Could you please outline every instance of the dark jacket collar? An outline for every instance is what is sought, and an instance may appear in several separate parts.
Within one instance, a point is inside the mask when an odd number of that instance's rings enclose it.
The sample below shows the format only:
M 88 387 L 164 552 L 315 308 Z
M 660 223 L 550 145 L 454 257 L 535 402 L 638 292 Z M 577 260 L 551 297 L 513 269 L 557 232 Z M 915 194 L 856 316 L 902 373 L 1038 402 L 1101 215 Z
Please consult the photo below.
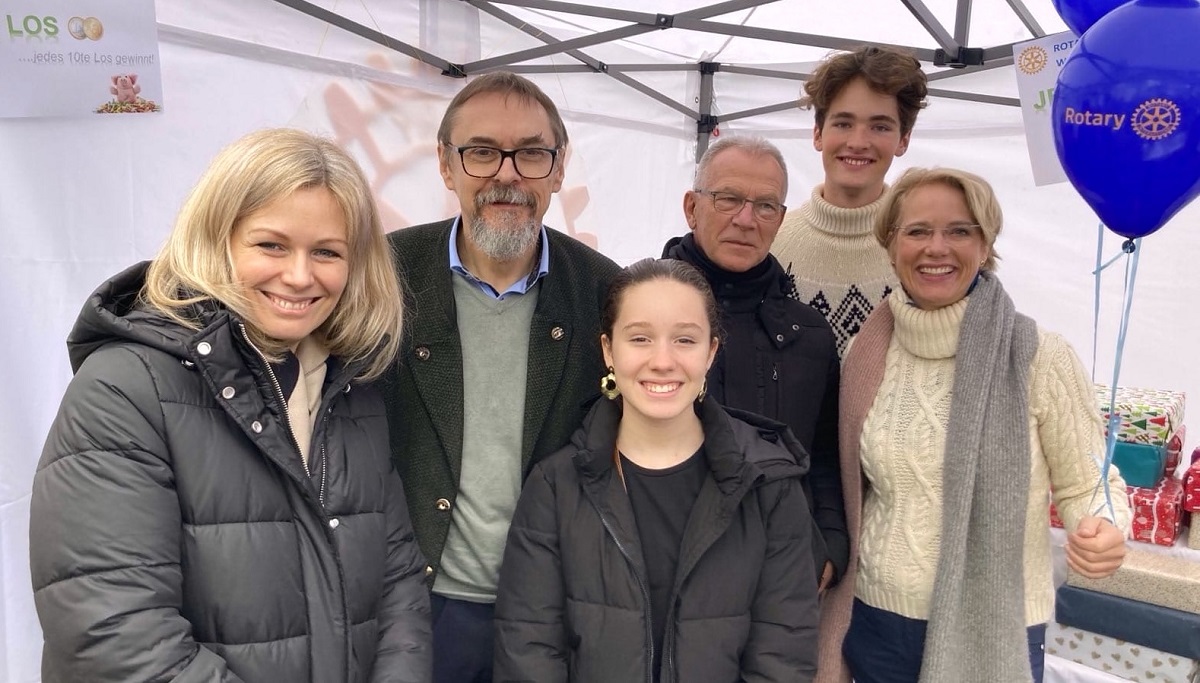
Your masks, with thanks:
M 724 300 L 747 301 L 757 304 L 766 298 L 777 296 L 787 296 L 794 287 L 793 282 L 774 256 L 770 254 L 760 263 L 744 272 L 726 271 L 710 259 L 695 242 L 694 232 L 682 236 L 670 239 L 664 247 L 662 257 L 685 261 L 700 270 L 712 287 L 716 296 Z
M 764 482 L 790 476 L 801 476 L 809 470 L 809 456 L 785 425 L 754 414 L 728 409 L 709 398 L 695 406 L 704 431 L 704 451 L 713 477 L 722 493 L 728 495 Z M 574 462 L 584 479 L 598 479 L 606 477 L 613 468 L 613 456 L 622 408 L 618 401 L 599 400 L 593 407 L 572 439 L 575 450 Z

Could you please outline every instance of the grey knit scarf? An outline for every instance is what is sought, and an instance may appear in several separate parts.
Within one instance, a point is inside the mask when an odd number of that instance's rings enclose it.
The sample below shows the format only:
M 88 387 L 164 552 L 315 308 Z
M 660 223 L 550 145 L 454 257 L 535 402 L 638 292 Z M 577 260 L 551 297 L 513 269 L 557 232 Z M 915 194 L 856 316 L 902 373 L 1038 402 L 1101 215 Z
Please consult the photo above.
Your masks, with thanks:
M 1030 463 L 1028 402 L 1030 369 L 1039 341 L 1035 322 L 1018 312 L 994 275 L 984 272 L 971 294 L 960 328 L 943 467 L 942 533 L 920 679 L 920 683 L 1029 683 L 1031 676 L 1025 627 L 1023 559 L 1026 511 L 1029 498 Z

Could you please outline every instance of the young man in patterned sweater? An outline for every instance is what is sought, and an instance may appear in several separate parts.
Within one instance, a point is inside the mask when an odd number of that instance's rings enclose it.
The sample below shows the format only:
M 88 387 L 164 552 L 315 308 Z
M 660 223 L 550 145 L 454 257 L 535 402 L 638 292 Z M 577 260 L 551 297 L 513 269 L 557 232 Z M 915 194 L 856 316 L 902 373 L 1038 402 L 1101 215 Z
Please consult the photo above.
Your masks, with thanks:
M 815 109 L 814 148 L 822 154 L 825 182 L 814 189 L 810 200 L 786 215 L 771 251 L 794 278 L 799 299 L 820 311 L 831 325 L 837 338 L 839 356 L 844 354 L 849 342 L 875 306 L 897 285 L 885 251 L 877 245 L 871 230 L 887 186 L 884 180 L 894 158 L 905 154 L 918 112 L 925 104 L 927 81 L 918 61 L 910 55 L 876 47 L 868 47 L 836 55 L 823 62 L 804 85 L 804 105 Z

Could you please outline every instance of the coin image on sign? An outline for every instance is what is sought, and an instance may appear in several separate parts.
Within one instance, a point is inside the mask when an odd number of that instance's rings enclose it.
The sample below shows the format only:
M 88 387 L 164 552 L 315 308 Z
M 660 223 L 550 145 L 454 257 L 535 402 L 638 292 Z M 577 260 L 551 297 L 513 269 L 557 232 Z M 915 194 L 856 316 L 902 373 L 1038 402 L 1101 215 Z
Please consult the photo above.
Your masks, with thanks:
M 67 24 L 70 35 L 79 40 L 87 38 L 84 26 L 84 19 L 80 17 L 71 17 Z
M 102 37 L 104 30 L 102 23 L 96 17 L 89 17 L 83 20 L 83 28 L 85 36 L 92 40 L 98 40 Z

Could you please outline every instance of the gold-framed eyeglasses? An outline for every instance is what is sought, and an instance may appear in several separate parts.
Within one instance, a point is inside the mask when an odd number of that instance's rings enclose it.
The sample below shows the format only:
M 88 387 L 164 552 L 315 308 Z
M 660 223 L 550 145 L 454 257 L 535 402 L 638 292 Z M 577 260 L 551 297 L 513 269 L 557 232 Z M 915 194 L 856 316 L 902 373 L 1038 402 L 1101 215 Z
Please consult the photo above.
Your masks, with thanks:
M 757 200 L 744 197 L 735 193 L 698 189 L 693 191 L 710 197 L 715 209 L 721 213 L 734 215 L 740 212 L 747 202 L 751 204 L 753 216 L 758 219 L 764 221 L 773 221 L 781 218 L 786 210 L 786 206 L 777 202 L 766 200 Z
M 914 223 L 903 226 L 897 226 L 893 228 L 898 237 L 906 241 L 923 243 L 931 240 L 936 233 L 941 235 L 943 241 L 952 244 L 964 244 L 982 235 L 982 229 L 980 225 L 972 223 L 952 223 L 943 227 L 937 228 L 925 223 Z
M 536 180 L 548 177 L 553 170 L 559 149 L 531 147 L 512 149 L 503 149 L 489 146 L 469 145 L 452 147 L 458 152 L 465 172 L 472 177 L 485 179 L 494 177 L 500 170 L 505 159 L 511 158 L 517 173 L 527 180 Z

